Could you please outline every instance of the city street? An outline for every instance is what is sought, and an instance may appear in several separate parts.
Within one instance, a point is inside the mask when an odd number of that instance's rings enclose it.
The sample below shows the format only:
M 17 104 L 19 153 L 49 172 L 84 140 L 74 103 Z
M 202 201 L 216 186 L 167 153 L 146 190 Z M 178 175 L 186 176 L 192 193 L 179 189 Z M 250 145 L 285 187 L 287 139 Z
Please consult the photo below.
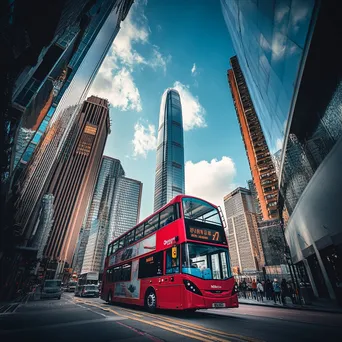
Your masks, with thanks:
M 249 341 L 253 342 L 262 341 L 340 341 L 340 327 L 342 323 L 342 314 L 337 314 L 243 305 L 237 309 L 207 310 L 194 313 L 166 312 L 162 311 L 155 314 L 150 314 L 139 308 L 106 304 L 100 299 L 74 297 L 72 293 L 64 293 L 61 300 L 50 299 L 30 301 L 19 305 L 14 312 L 0 314 L 0 340 L 4 342 L 24 340 L 29 341 L 104 341 L 118 341 L 122 340 L 135 341 Z

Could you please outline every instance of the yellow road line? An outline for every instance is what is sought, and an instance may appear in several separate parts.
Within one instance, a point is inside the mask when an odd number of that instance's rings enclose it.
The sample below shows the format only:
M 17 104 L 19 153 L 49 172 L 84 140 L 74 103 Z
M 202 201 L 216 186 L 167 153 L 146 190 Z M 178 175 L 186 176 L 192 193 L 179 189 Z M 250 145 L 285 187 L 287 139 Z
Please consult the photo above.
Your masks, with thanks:
M 236 334 L 227 333 L 223 331 L 213 329 L 204 327 L 203 326 L 188 322 L 186 322 L 168 317 L 156 314 L 152 314 L 144 313 L 143 315 L 147 316 L 148 317 L 154 318 L 158 317 L 161 321 L 162 320 L 169 322 L 173 322 L 177 324 L 181 324 L 189 326 L 194 328 L 200 330 L 225 336 L 230 337 L 242 339 L 245 341 L 252 342 L 263 342 L 260 340 L 256 339 Z M 129 309 L 123 308 L 119 308 L 133 314 L 134 312 L 135 311 Z
M 221 339 L 214 336 L 209 335 L 205 335 L 199 332 L 196 332 L 185 328 L 177 327 L 177 328 L 182 330 L 183 331 L 178 330 L 173 326 L 172 325 L 165 322 L 159 321 L 162 325 L 161 327 L 160 324 L 156 323 L 142 319 L 121 314 L 120 314 L 114 310 L 110 309 L 108 310 L 118 315 L 128 319 L 132 319 L 132 320 L 147 324 L 169 331 L 194 339 L 201 341 L 227 342 L 231 342 L 229 340 L 225 339 Z M 88 305 L 100 308 L 102 309 L 102 307 L 93 303 L 88 302 L 84 301 L 79 301 L 82 302 Z
M 260 340 L 241 335 L 237 334 L 233 334 L 218 330 L 204 327 L 200 325 L 171 318 L 172 317 L 166 317 L 162 315 L 156 314 L 142 313 L 141 315 L 136 313 L 136 311 L 120 307 L 120 309 L 129 313 L 135 316 L 141 317 L 148 318 L 158 319 L 160 324 L 166 324 L 170 326 L 167 322 L 172 322 L 178 325 L 183 326 L 190 327 L 198 330 L 203 333 L 209 333 L 213 334 L 220 335 L 220 337 L 229 337 L 235 339 L 239 339 L 248 342 L 263 342 Z M 100 304 L 100 306 L 91 302 L 87 302 L 82 300 L 82 301 L 98 307 L 102 309 L 108 308 L 108 304 Z M 108 310 L 114 313 L 128 318 L 133 318 L 120 314 L 112 309 Z M 216 340 L 214 341 L 222 341 L 216 337 L 211 335 L 210 336 Z M 179 328 L 189 332 L 189 329 L 179 327 Z M 221 340 L 226 342 L 228 340 Z M 191 329 L 190 332 L 194 333 Z

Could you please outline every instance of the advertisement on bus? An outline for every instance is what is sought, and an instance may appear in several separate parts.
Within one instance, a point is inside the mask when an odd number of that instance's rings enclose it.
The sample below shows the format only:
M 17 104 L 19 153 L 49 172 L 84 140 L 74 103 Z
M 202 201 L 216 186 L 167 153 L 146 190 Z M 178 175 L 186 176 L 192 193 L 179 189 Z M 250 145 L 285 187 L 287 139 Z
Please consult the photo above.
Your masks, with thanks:
M 132 262 L 132 266 L 131 281 L 127 282 L 120 282 L 115 284 L 114 296 L 124 298 L 130 298 L 139 299 L 140 295 L 140 281 L 138 278 L 138 274 L 139 260 L 136 260 Z
M 108 267 L 126 260 L 148 253 L 156 249 L 156 234 L 153 234 L 153 235 L 130 247 L 126 248 L 122 250 L 117 253 L 110 256 L 109 261 Z

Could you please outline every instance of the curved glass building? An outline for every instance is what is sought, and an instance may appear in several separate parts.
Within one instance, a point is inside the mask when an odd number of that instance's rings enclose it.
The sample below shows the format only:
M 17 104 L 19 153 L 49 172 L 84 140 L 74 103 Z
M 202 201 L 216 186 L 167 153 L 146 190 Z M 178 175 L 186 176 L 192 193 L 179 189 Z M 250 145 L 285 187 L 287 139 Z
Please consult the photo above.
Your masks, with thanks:
M 336 300 L 342 305 L 342 228 L 341 221 L 342 203 L 341 199 L 342 187 L 341 167 L 342 153 L 342 50 L 336 42 L 336 32 L 341 32 L 341 22 L 337 8 L 340 1 L 298 0 L 257 1 L 247 0 L 221 0 L 222 9 L 234 46 L 271 153 L 276 155 L 279 183 L 279 210 L 284 204 L 290 217 L 287 223 L 284 216 L 286 238 L 300 279 L 304 282 L 311 284 L 310 293 L 317 297 L 324 297 Z
M 181 102 L 179 93 L 174 89 L 169 88 L 163 93 L 160 109 L 157 150 L 157 155 L 155 181 L 154 206 L 154 211 L 159 209 L 177 195 L 184 194 L 185 190 L 184 161 L 183 125 Z

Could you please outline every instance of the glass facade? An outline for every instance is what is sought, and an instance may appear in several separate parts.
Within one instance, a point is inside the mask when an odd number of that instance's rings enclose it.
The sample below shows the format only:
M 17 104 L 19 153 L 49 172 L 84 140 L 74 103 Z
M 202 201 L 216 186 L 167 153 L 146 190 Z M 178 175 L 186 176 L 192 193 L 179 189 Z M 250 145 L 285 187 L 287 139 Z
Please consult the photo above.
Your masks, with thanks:
M 287 122 L 302 62 L 305 52 L 306 45 L 310 39 L 310 28 L 315 6 L 315 0 L 263 0 L 259 1 L 247 0 L 221 0 L 222 11 L 229 31 L 255 107 L 262 124 L 263 130 L 271 152 L 274 153 L 282 147 Z
M 141 202 L 142 190 L 142 183 L 136 180 L 124 177 L 120 177 L 117 182 L 115 190 L 114 199 L 111 211 L 110 228 L 107 241 L 107 245 L 113 240 L 126 232 L 133 227 L 139 222 Z
M 342 152 L 342 71 L 341 64 L 342 52 L 336 41 L 336 33 L 341 30 L 340 14 L 336 9 L 339 5 L 339 1 L 291 0 L 264 1 L 240 0 L 221 0 L 222 10 L 229 30 L 255 106 L 272 153 L 280 184 L 279 209 L 285 206 L 290 217 L 285 224 L 285 235 L 290 248 L 292 259 L 299 269 L 304 267 L 316 296 L 327 296 L 342 303 L 341 278 L 341 264 L 342 254 L 340 214 L 342 207 L 340 197 L 342 186 L 340 167 Z
M 84 224 L 82 232 L 79 237 L 80 243 L 75 257 L 74 272 L 79 273 L 83 273 L 91 271 L 99 272 L 103 261 L 106 248 L 107 236 L 109 231 L 110 219 L 110 210 L 114 197 L 115 186 L 118 178 L 124 176 L 124 171 L 119 160 L 104 156 L 102 159 L 101 168 L 98 175 L 97 181 Z
M 39 141 L 41 136 L 45 131 L 48 124 L 57 107 L 59 113 L 68 106 L 75 105 L 81 102 L 85 99 L 87 92 L 97 73 L 101 65 L 103 60 L 109 49 L 120 28 L 120 23 L 125 17 L 132 3 L 132 0 L 122 0 L 118 1 L 108 0 L 97 0 L 88 13 L 91 19 L 89 24 L 85 31 L 77 48 L 74 52 L 63 73 L 54 83 L 54 95 L 52 104 L 49 111 L 41 125 L 40 125 L 34 138 Z M 37 144 L 33 139 L 29 145 L 17 150 L 15 158 L 15 166 L 20 159 L 25 165 L 30 159 Z M 67 33 L 58 40 L 58 46 L 65 47 L 71 38 L 70 34 Z M 111 11 L 115 5 L 116 11 Z M 127 7 L 122 9 L 123 5 Z M 120 10 L 118 14 L 116 10 Z
M 183 129 L 182 110 L 180 96 L 176 90 L 172 89 L 167 89 L 162 96 L 160 110 L 157 149 L 156 171 L 155 178 L 154 207 L 154 211 L 156 211 L 166 204 L 177 195 L 184 194 L 185 190 L 184 161 L 184 152 Z

